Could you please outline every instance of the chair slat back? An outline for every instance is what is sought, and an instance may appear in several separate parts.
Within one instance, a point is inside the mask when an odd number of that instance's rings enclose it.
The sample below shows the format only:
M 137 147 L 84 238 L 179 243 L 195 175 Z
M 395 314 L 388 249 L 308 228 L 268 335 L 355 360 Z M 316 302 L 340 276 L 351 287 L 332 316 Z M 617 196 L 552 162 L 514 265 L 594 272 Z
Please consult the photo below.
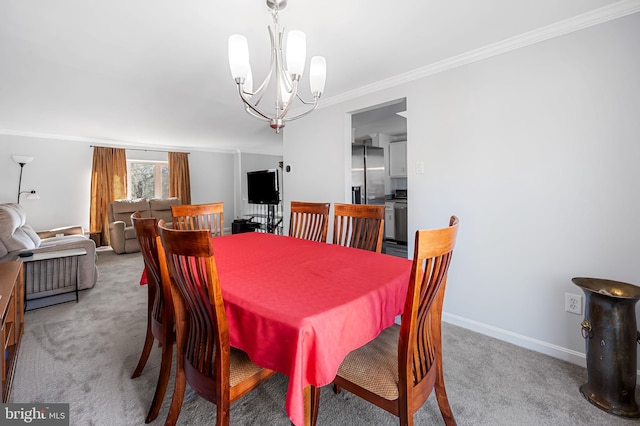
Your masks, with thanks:
M 190 205 L 171 205 L 172 215 L 172 225 L 173 229 L 182 230 L 202 230 L 206 229 L 210 230 L 212 236 L 221 236 L 224 232 L 224 214 L 223 212 L 224 202 L 219 202 L 215 203 Z
M 226 371 L 226 380 L 228 384 L 229 364 L 229 337 L 226 316 L 211 240 L 211 235 L 208 230 L 176 230 L 167 228 L 163 220 L 159 222 L 159 230 L 161 245 L 159 249 L 161 263 L 165 259 L 165 269 L 164 274 L 170 276 L 176 315 L 176 329 L 178 348 L 193 367 L 204 377 L 215 377 L 217 371 Z M 211 386 L 205 382 L 195 383 L 190 381 L 191 386 L 198 392 Z
M 291 201 L 291 211 L 289 229 L 289 236 L 297 238 L 310 240 L 320 242 L 326 242 L 328 227 L 328 220 L 330 207 L 330 203 L 318 203 Z
M 379 205 L 345 204 L 336 203 L 334 206 L 334 220 L 333 243 L 349 247 L 358 248 L 380 253 L 382 249 L 382 245 L 384 229 L 384 225 L 385 205 Z
M 153 299 L 152 318 L 160 324 L 164 323 L 167 320 L 172 321 L 173 316 L 173 312 L 170 288 L 163 284 L 158 256 L 158 251 L 156 238 L 158 235 L 158 226 L 156 218 L 151 217 L 147 218 L 143 218 L 140 212 L 136 212 L 131 215 L 131 221 L 136 233 L 137 241 L 143 258 L 150 295 Z M 165 312 L 165 304 L 167 304 L 166 308 L 169 312 Z M 156 336 L 160 341 L 162 336 Z
M 400 330 L 399 365 L 406 367 L 405 374 L 400 374 L 400 387 L 405 386 L 411 387 L 421 381 L 436 363 L 436 358 L 442 358 L 441 317 L 448 272 L 458 231 L 458 219 L 453 215 L 450 220 L 450 227 L 430 230 L 420 230 L 416 232 L 413 265 Z

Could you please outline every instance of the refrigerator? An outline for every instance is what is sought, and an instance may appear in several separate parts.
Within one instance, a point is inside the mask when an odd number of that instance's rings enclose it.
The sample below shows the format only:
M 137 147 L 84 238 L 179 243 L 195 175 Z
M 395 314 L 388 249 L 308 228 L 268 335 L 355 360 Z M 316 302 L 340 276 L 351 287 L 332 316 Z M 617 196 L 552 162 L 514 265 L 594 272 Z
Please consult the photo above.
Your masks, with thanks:
M 385 174 L 385 162 L 384 149 L 380 147 L 361 145 L 352 145 L 352 204 L 370 204 L 385 205 L 385 188 L 384 184 Z

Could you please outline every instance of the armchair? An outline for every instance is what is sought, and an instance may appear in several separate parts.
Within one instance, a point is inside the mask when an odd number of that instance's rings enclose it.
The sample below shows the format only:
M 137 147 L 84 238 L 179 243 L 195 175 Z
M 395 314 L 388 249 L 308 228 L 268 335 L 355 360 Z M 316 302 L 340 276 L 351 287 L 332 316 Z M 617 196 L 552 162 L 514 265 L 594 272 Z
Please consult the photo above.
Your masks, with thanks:
M 142 218 L 154 217 L 159 221 L 161 218 L 167 222 L 172 222 L 171 206 L 182 204 L 179 198 L 154 199 L 140 198 L 131 200 L 117 200 L 110 203 L 108 207 L 109 235 L 110 244 L 113 250 L 117 254 L 133 253 L 140 251 L 135 230 L 131 222 L 131 215 L 136 212 L 140 213 Z

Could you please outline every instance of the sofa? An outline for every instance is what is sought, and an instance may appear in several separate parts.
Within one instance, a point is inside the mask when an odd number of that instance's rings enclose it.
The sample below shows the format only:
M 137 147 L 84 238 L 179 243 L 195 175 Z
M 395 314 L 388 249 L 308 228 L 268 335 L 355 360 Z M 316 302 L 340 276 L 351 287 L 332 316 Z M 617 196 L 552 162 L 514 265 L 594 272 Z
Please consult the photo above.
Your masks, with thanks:
M 86 255 L 78 257 L 78 290 L 92 288 L 95 284 L 97 279 L 96 250 L 95 242 L 85 235 L 82 226 L 72 226 L 37 232 L 30 226 L 26 224 L 26 212 L 20 204 L 12 203 L 0 204 L 0 261 L 9 261 L 19 259 L 22 252 L 40 253 L 78 248 L 86 249 Z M 56 294 L 59 288 L 68 287 L 75 284 L 75 276 L 61 276 L 56 281 L 55 288 L 38 293 L 39 297 Z M 37 277 L 42 263 L 34 262 L 34 273 Z M 33 287 L 27 282 L 27 298 L 34 293 Z M 73 279 L 73 284 L 65 281 Z M 62 279 L 66 282 L 57 282 Z M 51 276 L 46 277 L 51 280 Z
M 151 199 L 141 198 L 130 200 L 117 200 L 109 204 L 108 209 L 109 233 L 110 244 L 114 252 L 118 254 L 134 253 L 140 251 L 137 240 L 135 230 L 131 222 L 131 215 L 135 212 L 140 212 L 143 218 L 154 217 L 159 220 L 163 219 L 168 223 L 172 222 L 171 206 L 181 204 L 179 198 Z

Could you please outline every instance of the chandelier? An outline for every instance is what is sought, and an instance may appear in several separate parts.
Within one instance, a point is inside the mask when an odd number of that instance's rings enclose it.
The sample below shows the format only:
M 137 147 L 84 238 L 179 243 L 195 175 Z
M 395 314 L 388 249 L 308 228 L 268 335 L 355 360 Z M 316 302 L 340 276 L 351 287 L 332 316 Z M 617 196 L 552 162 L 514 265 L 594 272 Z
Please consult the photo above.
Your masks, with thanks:
M 271 12 L 273 20 L 273 27 L 268 27 L 271 44 L 271 61 L 268 73 L 259 87 L 254 92 L 247 40 L 245 36 L 236 34 L 229 37 L 229 62 L 232 75 L 238 87 L 238 92 L 247 112 L 258 119 L 268 121 L 277 134 L 285 126 L 285 122 L 297 119 L 308 114 L 317 108 L 319 99 L 324 89 L 326 77 L 326 61 L 324 57 L 318 56 L 312 57 L 310 63 L 310 89 L 314 101 L 305 101 L 298 92 L 298 87 L 305 68 L 306 52 L 306 38 L 304 32 L 293 30 L 288 32 L 286 39 L 286 65 L 283 45 L 284 37 L 284 29 L 280 29 L 278 23 L 278 12 L 286 7 L 287 0 L 266 0 L 267 5 Z M 267 112 L 259 105 L 269 87 L 274 87 L 274 110 Z M 291 116 L 288 115 L 293 103 L 297 98 L 307 110 Z

